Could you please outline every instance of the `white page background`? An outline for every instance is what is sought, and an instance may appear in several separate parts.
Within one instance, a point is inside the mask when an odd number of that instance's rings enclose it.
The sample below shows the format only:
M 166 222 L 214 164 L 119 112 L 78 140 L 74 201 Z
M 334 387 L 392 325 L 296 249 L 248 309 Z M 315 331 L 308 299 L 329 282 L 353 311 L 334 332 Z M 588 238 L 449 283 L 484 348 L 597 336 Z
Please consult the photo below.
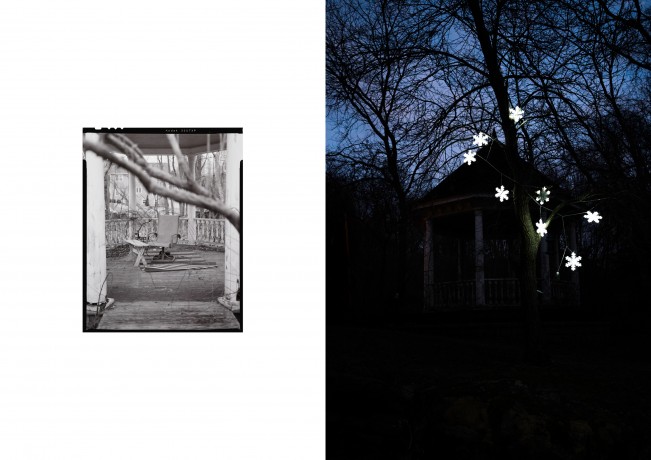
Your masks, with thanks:
M 315 459 L 324 457 L 325 402 L 324 273 L 324 148 L 325 142 L 324 71 L 325 3 L 287 0 L 271 2 L 5 2 L 0 8 L 0 75 L 2 231 L 0 309 L 0 459 L 202 459 Z M 82 127 L 244 127 L 244 333 L 82 333 Z

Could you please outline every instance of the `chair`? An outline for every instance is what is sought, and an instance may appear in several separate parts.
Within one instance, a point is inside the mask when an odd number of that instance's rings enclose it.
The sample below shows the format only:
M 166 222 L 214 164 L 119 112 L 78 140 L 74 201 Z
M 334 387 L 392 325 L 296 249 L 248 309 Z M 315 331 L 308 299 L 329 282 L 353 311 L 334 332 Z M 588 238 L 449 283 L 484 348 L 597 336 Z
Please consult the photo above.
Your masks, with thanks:
M 156 236 L 154 241 L 148 241 L 147 246 L 161 248 L 160 253 L 153 258 L 156 260 L 171 262 L 176 259 L 165 249 L 171 248 L 181 236 L 178 232 L 179 224 L 179 215 L 160 215 L 158 219 L 158 231 L 151 234 Z

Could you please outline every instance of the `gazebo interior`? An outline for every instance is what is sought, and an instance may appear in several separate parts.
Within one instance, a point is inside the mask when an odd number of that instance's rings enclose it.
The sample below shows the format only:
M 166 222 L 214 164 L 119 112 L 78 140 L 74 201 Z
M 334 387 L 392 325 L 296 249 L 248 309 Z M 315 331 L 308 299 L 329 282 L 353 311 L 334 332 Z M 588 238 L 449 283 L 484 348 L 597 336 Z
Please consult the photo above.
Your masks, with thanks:
M 102 229 L 105 246 L 105 272 L 103 283 L 98 289 L 88 281 L 85 329 L 102 331 L 113 330 L 241 330 L 241 312 L 239 306 L 239 234 L 224 217 L 200 218 L 195 205 L 170 206 L 178 216 L 178 234 L 173 245 L 166 250 L 172 257 L 168 259 L 160 259 L 157 248 L 146 247 L 142 259 L 135 265 L 137 244 L 148 245 L 158 232 L 158 216 L 162 211 L 156 207 L 144 215 L 141 195 L 136 195 L 136 190 L 142 191 L 143 185 L 131 172 L 120 169 L 120 175 L 128 175 L 128 183 L 125 187 L 129 212 L 127 218 L 106 218 Z M 182 133 L 176 135 L 181 151 L 191 164 L 202 155 L 217 152 L 225 152 L 226 188 L 230 194 L 227 203 L 239 210 L 239 161 L 241 157 L 241 134 L 221 133 Z M 121 133 L 138 146 L 144 156 L 175 156 L 165 133 L 127 132 Z M 88 174 L 87 195 L 105 186 Z M 102 257 L 91 253 L 90 247 L 86 257 L 95 259 L 93 267 L 102 264 Z M 99 225 L 87 225 L 87 238 L 95 238 L 90 234 L 99 230 Z M 107 171 L 109 162 L 98 157 Z M 87 163 L 92 155 L 86 152 Z M 104 296 L 107 301 L 99 301 Z

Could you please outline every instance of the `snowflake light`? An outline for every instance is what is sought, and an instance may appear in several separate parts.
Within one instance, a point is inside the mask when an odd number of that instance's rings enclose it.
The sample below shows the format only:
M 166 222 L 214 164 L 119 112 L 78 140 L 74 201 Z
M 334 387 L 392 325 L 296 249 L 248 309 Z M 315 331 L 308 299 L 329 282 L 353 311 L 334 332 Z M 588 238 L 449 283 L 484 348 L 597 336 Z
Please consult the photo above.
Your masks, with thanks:
M 570 267 L 573 272 L 577 267 L 581 267 L 582 266 L 580 262 L 582 258 L 581 256 L 576 256 L 575 252 L 571 252 L 571 256 L 567 256 L 565 257 L 568 262 L 564 265 L 567 267 Z
M 541 204 L 541 205 L 549 201 L 549 199 L 550 191 L 545 188 L 547 187 L 544 187 L 536 192 L 538 196 L 537 196 L 535 200 Z
M 508 200 L 508 197 L 509 191 L 504 189 L 503 185 L 498 188 L 497 186 L 496 188 L 496 192 L 495 197 L 500 199 L 500 202 L 503 202 L 504 200 Z
M 588 222 L 592 222 L 599 223 L 600 219 L 604 216 L 599 215 L 598 211 L 593 212 L 587 211 L 585 215 L 584 214 L 584 218 L 588 219 Z
M 536 230 L 536 231 L 542 238 L 547 232 L 547 228 L 546 230 L 547 225 L 540 219 L 536 224 L 537 229 Z
M 480 147 L 488 144 L 488 140 L 489 136 L 481 132 L 477 135 L 473 135 L 474 140 L 473 144 L 478 146 Z
M 515 109 L 511 108 L 509 110 L 509 118 L 513 120 L 516 123 L 523 117 L 524 111 L 517 106 L 516 107 Z
M 464 162 L 468 162 L 466 163 L 471 166 L 472 162 L 476 161 L 476 152 L 474 152 L 471 150 L 470 150 L 466 153 L 464 153 Z

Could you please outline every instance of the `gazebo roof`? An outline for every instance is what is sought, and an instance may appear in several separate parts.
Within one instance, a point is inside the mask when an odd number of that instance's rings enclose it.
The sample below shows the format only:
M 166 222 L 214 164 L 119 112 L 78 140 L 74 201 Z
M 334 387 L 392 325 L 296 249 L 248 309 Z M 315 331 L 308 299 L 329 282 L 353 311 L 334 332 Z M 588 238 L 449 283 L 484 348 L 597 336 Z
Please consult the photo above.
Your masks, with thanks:
M 477 151 L 477 160 L 470 165 L 463 163 L 421 199 L 416 202 L 413 208 L 414 215 L 421 218 L 429 216 L 442 216 L 467 212 L 474 209 L 489 209 L 504 210 L 511 209 L 511 200 L 502 202 L 495 198 L 495 189 L 502 185 L 508 190 L 512 190 L 513 182 L 508 178 L 511 176 L 509 163 L 506 157 L 506 148 L 498 141 L 493 141 Z M 535 196 L 535 190 L 544 187 L 551 188 L 552 192 L 551 200 L 546 207 L 553 207 L 561 201 L 570 202 L 570 194 L 560 189 L 554 181 L 521 158 L 516 158 L 510 163 L 517 162 L 528 177 L 525 182 L 531 186 L 529 193 Z
M 420 200 L 421 204 L 429 203 L 434 204 L 439 200 L 446 201 L 454 197 L 481 197 L 494 196 L 496 187 L 503 185 L 509 190 L 513 184 L 509 178 L 510 170 L 506 156 L 506 151 L 501 143 L 496 140 L 480 149 L 477 153 L 477 160 L 469 166 L 464 163 L 443 180 Z M 514 162 L 519 162 L 521 167 L 528 173 L 530 184 L 540 187 L 553 185 L 553 181 L 545 175 L 520 158 L 515 158 Z

